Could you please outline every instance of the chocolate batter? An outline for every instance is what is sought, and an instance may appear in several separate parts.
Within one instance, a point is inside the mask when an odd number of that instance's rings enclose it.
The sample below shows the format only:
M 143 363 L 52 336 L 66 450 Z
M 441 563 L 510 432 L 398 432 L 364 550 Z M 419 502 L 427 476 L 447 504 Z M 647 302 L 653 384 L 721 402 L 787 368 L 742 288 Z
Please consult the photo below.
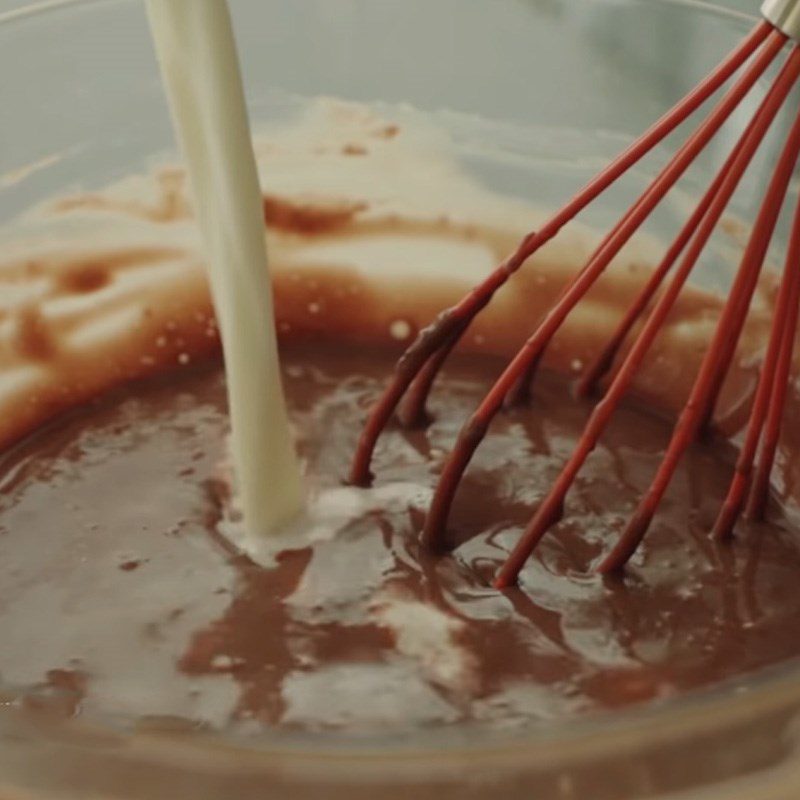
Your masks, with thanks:
M 797 655 L 800 650 L 794 631 L 799 612 L 800 540 L 778 508 L 764 524 L 740 524 L 733 544 L 715 544 L 705 533 L 727 488 L 732 454 L 723 443 L 699 445 L 685 459 L 653 526 L 624 579 L 602 579 L 587 571 L 612 542 L 655 468 L 670 430 L 665 422 L 630 406 L 619 413 L 569 497 L 565 518 L 521 573 L 521 587 L 499 593 L 488 584 L 580 433 L 588 408 L 572 400 L 561 378 L 542 375 L 531 406 L 499 417 L 460 490 L 451 523 L 452 554 L 435 556 L 420 550 L 416 540 L 431 486 L 461 422 L 506 362 L 486 356 L 455 357 L 432 400 L 433 423 L 424 431 L 390 430 L 378 445 L 375 487 L 365 491 L 341 486 L 365 410 L 387 377 L 394 355 L 305 343 L 286 346 L 283 359 L 289 406 L 312 491 L 313 544 L 279 552 L 263 566 L 235 550 L 235 512 L 228 508 L 224 462 L 226 427 L 223 375 L 218 365 L 192 368 L 92 404 L 24 441 L 0 461 L 0 688 L 12 702 L 58 714 L 108 715 L 127 724 L 204 726 L 246 735 L 271 727 L 369 733 L 475 721 L 492 726 L 511 726 L 666 698 Z

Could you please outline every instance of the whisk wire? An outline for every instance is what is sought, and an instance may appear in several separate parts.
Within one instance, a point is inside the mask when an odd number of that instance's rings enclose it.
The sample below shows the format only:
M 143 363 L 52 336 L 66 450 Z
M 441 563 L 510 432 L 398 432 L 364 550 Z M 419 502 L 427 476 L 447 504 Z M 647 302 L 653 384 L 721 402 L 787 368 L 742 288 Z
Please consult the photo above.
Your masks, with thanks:
M 394 412 L 404 426 L 423 425 L 428 419 L 426 403 L 439 371 L 471 323 L 521 265 L 596 198 L 687 119 L 741 69 L 737 78 L 637 199 L 606 234 L 581 269 L 566 282 L 556 300 L 463 425 L 441 471 L 420 538 L 429 548 L 443 547 L 448 517 L 462 476 L 500 409 L 524 401 L 546 348 L 577 305 L 768 70 L 796 30 L 774 20 L 784 12 L 783 6 L 765 11 L 766 18 L 712 72 L 537 230 L 526 235 L 516 249 L 478 285 L 421 332 L 397 363 L 391 381 L 367 417 L 349 473 L 350 483 L 366 486 L 372 479 L 370 467 L 377 440 Z M 800 76 L 800 48 L 796 44 L 708 188 L 616 327 L 605 347 L 581 374 L 576 389 L 580 396 L 594 394 L 609 372 L 613 374 L 566 463 L 494 580 L 499 589 L 512 585 L 543 535 L 563 517 L 566 497 L 577 476 L 633 382 L 766 135 Z M 602 574 L 622 569 L 642 541 L 685 450 L 710 423 L 735 353 L 800 152 L 800 118 L 798 114 L 766 189 L 747 245 L 686 403 L 675 424 L 667 448 L 647 490 L 616 543 L 596 568 Z M 800 308 L 800 208 L 798 202 L 772 326 L 744 439 L 729 489 L 712 533 L 719 538 L 728 538 L 747 498 L 747 514 L 758 517 L 764 510 L 781 427 Z M 640 329 L 626 347 L 634 328 Z
M 632 329 L 650 303 L 666 277 L 695 234 L 697 229 L 704 218 L 739 152 L 745 139 L 743 136 L 736 144 L 696 208 L 666 252 L 662 260 L 646 282 L 630 306 L 607 343 L 598 356 L 586 366 L 576 384 L 575 392 L 577 397 L 586 398 L 596 393 L 599 383 L 607 374 L 613 365 L 621 347 Z

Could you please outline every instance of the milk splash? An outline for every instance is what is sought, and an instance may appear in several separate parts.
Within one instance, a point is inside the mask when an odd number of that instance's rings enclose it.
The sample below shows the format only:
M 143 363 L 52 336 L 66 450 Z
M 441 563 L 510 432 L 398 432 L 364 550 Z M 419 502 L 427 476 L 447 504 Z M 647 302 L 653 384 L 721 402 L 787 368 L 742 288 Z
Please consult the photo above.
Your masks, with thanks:
M 248 543 L 255 547 L 265 535 L 276 533 L 298 514 L 304 504 L 300 472 L 288 423 L 279 367 L 272 298 L 267 261 L 262 204 L 230 14 L 225 0 L 146 0 L 148 16 L 175 127 L 190 177 L 195 211 L 205 244 L 213 300 L 222 338 L 232 429 L 231 444 L 235 475 Z

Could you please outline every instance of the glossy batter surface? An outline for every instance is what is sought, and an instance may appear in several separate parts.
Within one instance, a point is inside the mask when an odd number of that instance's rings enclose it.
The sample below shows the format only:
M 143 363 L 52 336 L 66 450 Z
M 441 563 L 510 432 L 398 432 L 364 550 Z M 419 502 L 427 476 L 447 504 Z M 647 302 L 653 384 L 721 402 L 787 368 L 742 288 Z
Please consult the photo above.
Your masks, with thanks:
M 499 593 L 487 585 L 579 435 L 589 407 L 569 399 L 568 386 L 547 375 L 538 384 L 531 407 L 500 415 L 457 496 L 451 528 L 454 553 L 438 557 L 421 551 L 416 538 L 433 481 L 460 425 L 504 363 L 484 356 L 455 359 L 433 397 L 431 426 L 409 433 L 393 427 L 378 445 L 375 487 L 366 491 L 341 486 L 365 409 L 385 380 L 394 358 L 388 354 L 294 344 L 283 353 L 287 397 L 313 497 L 313 544 L 277 553 L 265 567 L 238 553 L 225 535 L 237 527 L 226 507 L 224 377 L 214 365 L 138 386 L 76 412 L 8 452 L 0 463 L 0 681 L 10 701 L 70 714 L 111 715 L 127 725 L 171 721 L 248 734 L 272 727 L 369 733 L 475 721 L 495 726 L 515 725 L 668 697 L 799 654 L 796 622 L 800 615 L 800 539 L 777 510 L 764 525 L 741 524 L 733 544 L 715 545 L 705 533 L 728 483 L 730 455 L 722 444 L 698 446 L 685 458 L 657 519 L 623 581 L 597 577 L 586 570 L 608 549 L 659 461 L 670 426 L 637 410 L 623 410 L 580 476 L 562 522 L 523 571 L 521 588 Z

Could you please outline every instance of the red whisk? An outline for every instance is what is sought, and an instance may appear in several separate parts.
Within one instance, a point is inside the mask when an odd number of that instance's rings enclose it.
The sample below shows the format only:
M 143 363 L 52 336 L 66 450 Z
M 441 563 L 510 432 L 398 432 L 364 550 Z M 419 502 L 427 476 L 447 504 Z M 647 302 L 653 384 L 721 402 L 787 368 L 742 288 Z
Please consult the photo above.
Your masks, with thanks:
M 392 380 L 372 410 L 360 438 L 350 473 L 351 483 L 366 486 L 371 480 L 370 463 L 377 439 L 396 409 L 403 424 L 417 424 L 425 418 L 425 402 L 442 365 L 473 319 L 514 272 L 566 224 L 677 127 L 741 69 L 739 77 L 644 192 L 604 238 L 583 268 L 575 275 L 462 428 L 443 469 L 423 528 L 422 541 L 430 547 L 441 546 L 449 513 L 463 473 L 500 408 L 524 398 L 545 348 L 573 309 L 640 226 L 697 157 L 792 39 L 786 59 L 755 113 L 709 187 L 596 360 L 587 367 L 578 382 L 579 394 L 590 395 L 609 371 L 635 323 L 644 315 L 641 331 L 631 343 L 602 398 L 598 401 L 574 450 L 495 580 L 497 588 L 511 585 L 538 542 L 562 516 L 565 496 L 636 374 L 758 148 L 800 76 L 800 0 L 768 0 L 761 9 L 765 18 L 715 70 L 587 185 L 537 231 L 526 236 L 515 251 L 478 286 L 424 329 L 398 362 Z M 641 542 L 684 451 L 709 423 L 738 342 L 800 151 L 800 111 L 776 164 L 732 286 L 696 378 L 655 477 L 616 545 L 598 567 L 605 574 L 622 568 Z M 742 509 L 755 518 L 764 512 L 792 360 L 800 296 L 800 207 L 798 203 L 768 343 L 751 412 L 729 492 L 714 527 L 714 536 L 728 538 Z

